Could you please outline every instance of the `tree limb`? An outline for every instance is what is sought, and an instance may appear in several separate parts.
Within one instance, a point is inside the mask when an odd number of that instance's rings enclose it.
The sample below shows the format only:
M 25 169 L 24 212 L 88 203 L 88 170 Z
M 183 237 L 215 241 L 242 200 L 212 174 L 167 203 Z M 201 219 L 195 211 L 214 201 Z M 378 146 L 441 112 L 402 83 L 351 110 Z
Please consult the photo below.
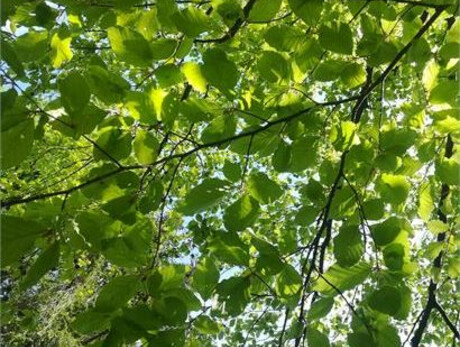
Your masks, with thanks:
M 455 338 L 460 341 L 460 333 L 457 328 L 452 322 L 447 315 L 447 314 L 440 304 L 436 301 L 435 303 L 435 307 L 436 309 L 441 315 L 444 321 L 453 333 Z
M 417 328 L 411 341 L 411 345 L 415 347 L 419 346 L 425 331 L 428 325 L 428 323 L 432 310 L 437 307 L 436 293 L 437 287 L 437 283 L 431 278 L 428 288 L 428 298 L 424 308 Z M 442 210 L 445 201 L 450 191 L 449 185 L 443 183 L 441 189 L 441 195 L 437 211 L 440 220 L 446 223 L 447 221 L 447 217 Z M 453 153 L 453 143 L 450 135 L 448 135 L 446 145 L 444 157 L 449 159 Z M 442 265 L 443 251 L 441 251 L 435 259 L 433 263 L 433 268 L 440 270 Z M 439 242 L 443 242 L 446 237 L 446 233 L 438 233 L 437 240 Z
M 194 42 L 201 43 L 223 43 L 229 40 L 234 37 L 239 30 L 247 19 L 251 10 L 254 5 L 256 1 L 257 0 L 249 0 L 243 9 L 243 17 L 238 18 L 233 25 L 228 31 L 228 32 L 221 37 L 220 38 L 202 39 L 195 39 Z

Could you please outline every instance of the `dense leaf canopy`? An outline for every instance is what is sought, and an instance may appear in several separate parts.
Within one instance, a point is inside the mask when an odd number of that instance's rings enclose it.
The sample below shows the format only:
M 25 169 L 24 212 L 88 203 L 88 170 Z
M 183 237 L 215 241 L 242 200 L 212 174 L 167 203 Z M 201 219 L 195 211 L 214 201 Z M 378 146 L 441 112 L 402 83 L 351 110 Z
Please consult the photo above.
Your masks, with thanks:
M 457 0 L 152 0 L 1 0 L 1 202 L 2 333 L 4 346 L 245 346 L 348 346 L 352 347 L 449 346 L 459 339 L 460 263 L 459 207 L 460 159 L 459 79 L 460 26 Z

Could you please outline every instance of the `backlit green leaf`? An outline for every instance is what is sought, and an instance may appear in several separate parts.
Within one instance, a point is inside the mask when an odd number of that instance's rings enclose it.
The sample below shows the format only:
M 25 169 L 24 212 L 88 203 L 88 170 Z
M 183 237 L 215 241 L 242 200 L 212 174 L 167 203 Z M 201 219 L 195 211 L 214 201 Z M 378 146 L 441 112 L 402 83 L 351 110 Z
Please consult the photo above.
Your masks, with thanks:
M 207 209 L 211 207 L 222 199 L 226 193 L 228 186 L 228 182 L 217 179 L 206 179 L 200 184 L 192 189 L 187 195 L 181 207 L 182 212 L 187 215 L 192 215 Z
M 250 195 L 244 195 L 244 196 L 231 205 L 225 210 L 224 217 L 224 223 L 227 230 L 232 231 L 240 231 L 252 225 L 259 214 L 259 205 L 257 200 Z
M 123 27 L 110 27 L 107 31 L 110 43 L 113 50 L 120 58 L 128 63 L 138 66 L 148 66 L 152 63 L 153 57 L 147 40 L 139 33 Z
M 341 22 L 333 22 L 333 23 L 321 25 L 319 29 L 319 42 L 323 48 L 331 51 L 336 53 L 349 55 L 353 53 L 353 36 L 350 28 L 348 24 Z
M 344 268 L 336 264 L 332 265 L 324 274 L 324 278 L 321 277 L 313 284 L 312 289 L 328 296 L 333 296 L 338 295 L 337 289 L 342 292 L 351 289 L 360 284 L 367 278 L 371 271 L 371 267 L 365 263 L 360 263 L 348 268 Z

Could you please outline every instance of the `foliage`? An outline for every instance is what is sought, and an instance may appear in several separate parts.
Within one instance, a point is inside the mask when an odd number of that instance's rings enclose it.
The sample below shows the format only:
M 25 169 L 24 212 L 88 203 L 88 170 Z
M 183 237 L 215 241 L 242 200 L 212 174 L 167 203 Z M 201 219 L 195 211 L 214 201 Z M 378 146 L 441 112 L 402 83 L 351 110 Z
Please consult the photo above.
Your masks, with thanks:
M 446 346 L 458 339 L 459 275 L 459 197 L 460 169 L 459 66 L 460 25 L 457 0 L 418 1 L 414 0 L 157 0 L 150 2 L 139 0 L 3 0 L 1 55 L 1 196 L 2 335 L 5 345 L 113 346 L 126 345 L 171 346 L 374 346 L 427 345 Z

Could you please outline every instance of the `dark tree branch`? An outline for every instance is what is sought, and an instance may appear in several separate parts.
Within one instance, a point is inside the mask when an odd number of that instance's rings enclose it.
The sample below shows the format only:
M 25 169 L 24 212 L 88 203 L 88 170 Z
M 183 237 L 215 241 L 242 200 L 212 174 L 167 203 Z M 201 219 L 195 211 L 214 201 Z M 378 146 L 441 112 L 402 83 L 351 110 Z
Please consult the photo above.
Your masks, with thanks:
M 228 30 L 228 32 L 221 37 L 220 38 L 202 39 L 195 39 L 194 43 L 195 42 L 202 43 L 223 43 L 233 38 L 248 18 L 250 12 L 256 1 L 257 0 L 249 0 L 243 9 L 243 17 L 238 18 L 235 22 L 233 26 Z
M 26 197 L 13 197 L 1 203 L 1 207 L 10 207 L 14 205 L 21 204 L 74 192 L 80 189 L 109 177 L 128 170 L 134 170 L 143 169 L 156 166 L 177 158 L 185 158 L 197 152 L 207 148 L 218 147 L 224 144 L 230 143 L 235 140 L 258 134 L 276 125 L 293 120 L 311 111 L 314 107 L 308 107 L 289 116 L 272 121 L 263 126 L 237 134 L 233 136 L 220 140 L 199 145 L 185 152 L 171 155 L 160 159 L 155 162 L 148 165 L 144 165 L 136 164 L 122 167 L 118 169 L 94 178 L 73 187 L 63 190 Z M 358 97 L 352 97 L 323 103 L 315 107 L 323 107 L 343 104 L 356 99 Z
M 445 6 L 449 6 L 454 4 L 447 5 L 445 4 L 437 4 L 423 1 L 407 0 L 371 0 L 374 1 L 383 1 L 389 3 L 394 3 L 407 4 L 417 6 L 432 8 L 437 9 L 441 8 L 445 8 Z
M 253 141 L 254 135 L 251 135 L 250 138 L 247 150 L 246 156 L 245 163 L 242 174 L 241 179 L 241 186 L 239 187 L 243 187 L 245 181 L 245 177 L 248 171 L 250 158 L 250 154 Z
M 436 309 L 441 315 L 444 321 L 453 333 L 455 338 L 460 341 L 460 334 L 457 328 L 452 322 L 447 315 L 447 314 L 440 304 L 436 301 L 435 303 L 435 307 Z
M 437 304 L 438 305 L 436 298 L 437 283 L 431 278 L 428 288 L 428 299 L 422 312 L 420 321 L 418 326 L 411 341 L 411 345 L 415 347 L 419 346 L 423 337 L 425 331 L 427 327 L 430 316 L 433 309 L 438 309 Z M 449 185 L 445 184 L 442 184 L 441 191 L 441 195 L 437 211 L 440 220 L 446 223 L 447 221 L 447 217 L 442 210 L 445 200 L 449 194 L 450 190 Z M 448 135 L 446 145 L 444 157 L 449 159 L 453 154 L 453 142 L 450 135 Z M 433 268 L 440 270 L 442 266 L 443 252 L 442 250 L 433 262 Z M 446 238 L 446 232 L 438 233 L 437 240 L 439 242 L 444 242 Z
M 289 317 L 289 308 L 286 308 L 284 321 L 283 324 L 282 330 L 279 337 L 278 347 L 282 347 L 283 345 L 284 335 L 286 330 L 288 317 Z
M 179 162 L 175 167 L 173 173 L 165 194 L 162 199 L 162 205 L 160 213 L 160 217 L 158 225 L 158 229 L 157 236 L 155 242 L 156 245 L 154 255 L 149 269 L 153 269 L 156 263 L 160 250 L 163 231 L 163 226 L 165 219 L 165 210 L 167 202 L 168 197 L 170 193 L 178 170 L 184 158 L 180 158 Z

